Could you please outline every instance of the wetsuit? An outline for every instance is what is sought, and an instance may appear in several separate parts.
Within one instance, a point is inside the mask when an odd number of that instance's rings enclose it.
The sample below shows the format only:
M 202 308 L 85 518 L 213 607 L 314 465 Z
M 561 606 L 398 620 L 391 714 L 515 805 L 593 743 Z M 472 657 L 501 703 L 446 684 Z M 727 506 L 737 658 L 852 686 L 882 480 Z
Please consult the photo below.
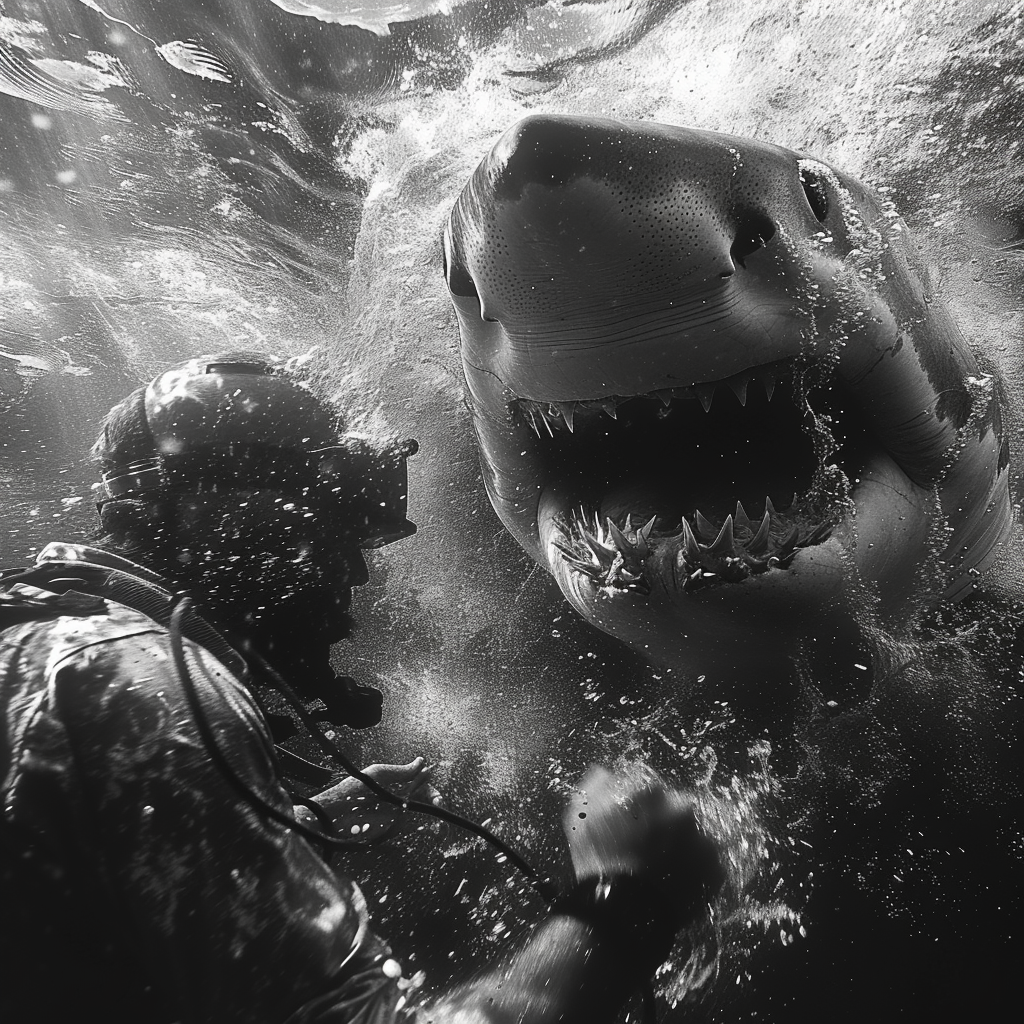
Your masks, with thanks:
M 270 731 L 244 683 L 246 663 L 204 619 L 186 616 L 180 625 L 187 673 L 178 673 L 168 628 L 173 597 L 161 578 L 104 550 L 52 544 L 40 556 L 36 575 L 0 582 L 0 771 L 4 783 L 0 830 L 0 1021 L 61 1022 L 94 1018 L 108 1024 L 183 1022 L 267 1024 L 501 1024 L 610 1021 L 667 956 L 676 930 L 705 907 L 708 872 L 698 868 L 689 884 L 690 910 L 677 892 L 671 902 L 643 876 L 603 876 L 581 880 L 510 961 L 427 1006 L 405 1006 L 399 966 L 370 930 L 358 886 L 331 871 L 306 839 L 271 814 L 313 816 L 293 806 L 282 784 Z M 229 765 L 216 765 L 199 722 L 206 721 Z M 185 680 L 191 680 L 202 711 L 191 710 Z M 232 778 L 258 797 L 242 797 Z
M 96 569 L 74 582 L 76 557 L 161 582 L 131 563 L 99 550 L 51 544 L 38 561 L 66 563 L 47 589 L 17 583 L 7 588 L 8 603 L 24 620 L 0 632 L 0 776 L 3 780 L 3 815 L 0 836 L 0 1019 L 38 1022 L 95 1019 L 110 1024 L 123 1021 L 382 1022 L 395 1021 L 401 999 L 397 965 L 369 930 L 358 886 L 332 872 L 306 840 L 252 808 L 210 761 L 173 662 L 169 633 L 153 617 L 95 592 Z M 185 622 L 186 660 L 207 720 L 238 776 L 272 805 L 289 814 L 293 806 L 279 780 L 274 748 L 263 718 L 242 682 L 246 665 L 222 640 L 215 655 L 188 636 L 205 623 Z

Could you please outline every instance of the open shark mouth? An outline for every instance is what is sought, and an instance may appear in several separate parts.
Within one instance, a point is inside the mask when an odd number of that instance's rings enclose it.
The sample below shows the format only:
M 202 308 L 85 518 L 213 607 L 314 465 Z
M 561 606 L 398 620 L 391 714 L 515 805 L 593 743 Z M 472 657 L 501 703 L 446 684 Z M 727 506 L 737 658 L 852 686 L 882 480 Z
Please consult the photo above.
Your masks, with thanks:
M 532 429 L 538 477 L 556 475 L 582 497 L 574 509 L 558 514 L 556 547 L 570 567 L 599 587 L 650 593 L 645 564 L 657 548 L 659 564 L 669 564 L 675 589 L 691 593 L 704 587 L 738 582 L 769 571 L 789 569 L 799 550 L 824 543 L 848 510 L 846 470 L 856 466 L 863 440 L 851 414 L 837 415 L 834 393 L 818 390 L 816 411 L 804 397 L 796 360 L 759 367 L 716 383 L 662 390 L 640 397 L 552 403 L 515 400 L 512 414 Z M 847 427 L 839 434 L 837 420 Z
M 855 180 L 817 160 L 765 143 L 673 126 L 560 116 L 532 116 L 505 132 L 474 173 L 451 213 L 444 240 L 446 281 L 459 323 L 464 370 L 485 485 L 496 512 L 521 546 L 552 574 L 568 601 L 590 621 L 662 661 L 694 667 L 721 651 L 762 646 L 790 652 L 805 639 L 826 636 L 851 617 L 851 600 L 891 623 L 908 622 L 926 607 L 965 596 L 997 557 L 1012 525 L 998 380 L 981 366 L 930 286 L 901 221 Z

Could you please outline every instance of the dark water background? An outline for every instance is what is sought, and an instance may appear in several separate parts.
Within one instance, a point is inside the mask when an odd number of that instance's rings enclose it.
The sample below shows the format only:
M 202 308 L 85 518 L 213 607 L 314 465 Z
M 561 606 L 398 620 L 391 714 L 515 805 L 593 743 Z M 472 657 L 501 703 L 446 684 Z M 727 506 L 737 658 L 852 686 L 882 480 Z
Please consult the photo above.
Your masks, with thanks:
M 506 537 L 483 496 L 462 400 L 456 329 L 441 278 L 440 226 L 469 173 L 497 135 L 525 113 L 566 111 L 682 123 L 761 138 L 819 155 L 868 182 L 898 206 L 933 265 L 940 290 L 971 341 L 1009 380 L 1015 457 L 1020 457 L 1021 249 L 1024 245 L 1024 42 L 1019 4 L 952 2 L 635 2 L 354 4 L 284 0 L 5 2 L 0 5 L 0 439 L 4 562 L 19 565 L 50 539 L 76 539 L 93 527 L 87 452 L 100 417 L 115 400 L 171 362 L 210 351 L 248 346 L 292 356 L 316 349 L 310 364 L 326 393 L 339 396 L 354 421 L 420 438 L 421 453 L 412 464 L 411 514 L 421 528 L 416 537 L 377 555 L 356 609 L 363 626 L 338 666 L 386 690 L 386 723 L 369 734 L 343 737 L 364 761 L 429 757 L 450 800 L 564 872 L 557 821 L 564 792 L 594 758 L 699 786 L 713 827 L 729 841 L 733 881 L 718 921 L 723 952 L 700 999 L 707 1012 L 727 1020 L 769 962 L 816 941 L 802 911 L 815 884 L 801 829 L 775 811 L 781 793 L 764 746 L 744 745 L 745 770 L 733 772 L 727 719 L 680 723 L 671 712 L 673 681 L 576 620 L 554 587 Z M 539 900 L 488 852 L 456 833 L 429 825 L 392 851 L 358 855 L 349 867 L 364 884 L 375 917 L 409 967 L 439 986 L 510 945 L 541 913 Z M 694 981 L 679 955 L 661 983 L 673 1001 Z M 998 574 L 1003 589 L 1019 594 L 1019 561 L 1012 554 Z M 1021 835 L 1004 833 L 1000 863 L 1020 856 Z M 774 1019 L 752 996 L 743 1017 Z M 880 886 L 868 848 L 864 884 Z

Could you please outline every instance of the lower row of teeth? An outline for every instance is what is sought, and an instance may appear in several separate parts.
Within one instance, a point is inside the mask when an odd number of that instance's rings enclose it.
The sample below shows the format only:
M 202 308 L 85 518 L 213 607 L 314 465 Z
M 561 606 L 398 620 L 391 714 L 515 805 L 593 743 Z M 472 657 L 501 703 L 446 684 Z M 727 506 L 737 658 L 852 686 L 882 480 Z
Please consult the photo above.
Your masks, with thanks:
M 783 521 L 767 498 L 764 515 L 758 525 L 751 522 L 738 502 L 735 515 L 729 515 L 718 530 L 697 510 L 691 523 L 683 516 L 676 532 L 656 536 L 659 551 L 667 551 L 672 558 L 672 570 L 679 588 L 689 591 L 718 582 L 736 582 L 771 569 L 788 569 L 799 550 L 821 543 L 831 535 L 832 525 L 825 523 L 805 532 L 797 525 Z M 570 566 L 602 588 L 649 593 L 651 587 L 645 576 L 645 563 L 652 550 L 652 534 L 657 516 L 637 529 L 628 515 L 621 526 L 608 517 L 603 525 L 595 513 L 591 526 L 581 514 L 564 528 L 562 539 L 554 543 Z

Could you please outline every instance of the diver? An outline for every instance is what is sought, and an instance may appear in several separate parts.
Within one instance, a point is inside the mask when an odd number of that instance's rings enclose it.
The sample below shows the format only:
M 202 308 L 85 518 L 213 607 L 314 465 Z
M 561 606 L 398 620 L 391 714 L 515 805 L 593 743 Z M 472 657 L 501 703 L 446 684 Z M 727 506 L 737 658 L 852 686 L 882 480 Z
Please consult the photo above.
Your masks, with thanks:
M 370 819 L 386 832 L 392 812 L 375 797 L 429 808 L 439 801 L 421 757 L 405 766 L 377 766 L 332 785 L 341 773 L 275 745 L 268 723 L 292 716 L 327 745 L 316 719 L 366 727 L 380 720 L 381 694 L 333 673 L 329 648 L 348 634 L 351 591 L 368 580 L 362 549 L 394 542 L 415 530 L 406 517 L 406 462 L 416 443 L 382 443 L 342 430 L 336 415 L 281 362 L 250 352 L 195 359 L 162 373 L 111 409 L 92 451 L 103 472 L 97 500 L 102 536 L 91 545 L 50 543 L 30 568 L 8 571 L 0 583 L 0 773 L 4 777 L 0 845 L 0 1019 L 46 1021 L 161 1022 L 479 1022 L 609 1022 L 666 957 L 678 930 L 703 916 L 722 878 L 718 856 L 685 797 L 658 784 L 634 786 L 596 767 L 586 776 L 564 822 L 576 879 L 520 950 L 465 985 L 427 1001 L 411 992 L 388 948 L 371 930 L 359 887 L 323 853 L 360 840 Z

